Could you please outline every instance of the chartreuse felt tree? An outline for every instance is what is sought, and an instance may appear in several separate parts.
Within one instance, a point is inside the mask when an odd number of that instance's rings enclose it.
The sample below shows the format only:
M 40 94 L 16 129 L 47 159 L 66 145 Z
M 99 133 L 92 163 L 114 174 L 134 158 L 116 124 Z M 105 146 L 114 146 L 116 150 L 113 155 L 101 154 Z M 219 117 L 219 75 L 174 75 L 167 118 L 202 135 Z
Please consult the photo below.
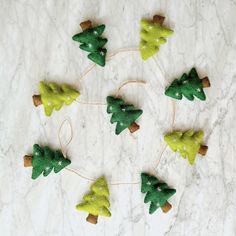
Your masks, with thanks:
M 110 217 L 112 215 L 111 214 L 109 210 L 110 205 L 109 198 L 109 191 L 107 183 L 105 178 L 101 176 L 96 182 L 92 184 L 90 188 L 90 192 L 84 196 L 82 202 L 76 206 L 77 210 L 82 211 L 88 212 L 89 214 L 87 218 L 86 219 L 89 223 L 96 224 L 97 222 L 98 216 Z
M 163 44 L 167 42 L 165 38 L 173 34 L 173 30 L 167 28 L 162 25 L 164 21 L 165 18 L 161 16 L 157 15 L 155 15 L 152 21 L 142 19 L 140 23 L 141 24 L 140 41 L 139 49 L 143 60 L 146 60 L 155 54 L 159 51 L 159 47 Z
M 40 95 L 33 95 L 33 101 L 35 106 L 39 106 L 39 105 L 43 104 L 45 113 L 48 117 L 49 116 L 51 115 L 54 109 L 56 110 L 60 110 L 63 105 L 70 105 L 80 94 L 78 91 L 65 84 L 59 85 L 55 83 L 46 83 L 42 80 L 39 85 L 39 87 Z
M 202 156 L 206 155 L 208 148 L 207 146 L 201 145 L 202 140 L 204 135 L 204 131 L 200 131 L 194 132 L 194 130 L 189 130 L 185 132 L 176 131 L 169 133 L 164 136 L 164 139 L 169 146 L 174 152 L 179 151 L 181 156 L 185 159 L 187 158 L 189 162 L 190 166 L 194 164 L 197 153 L 201 154 Z
M 117 135 L 127 128 L 129 128 L 130 132 L 132 133 L 138 130 L 139 128 L 139 124 L 138 126 L 135 122 L 141 115 L 143 111 L 139 109 L 135 109 L 133 105 L 131 104 L 127 104 L 120 98 L 116 98 L 108 95 L 107 100 L 107 112 L 108 114 L 112 114 L 110 122 L 112 123 L 112 124 L 116 122 L 116 128 L 115 132 Z
M 195 68 L 192 68 L 189 74 L 184 73 L 181 77 L 180 79 L 175 79 L 172 83 L 165 91 L 165 95 L 169 96 L 176 99 L 181 100 L 184 95 L 188 100 L 193 101 L 195 96 L 201 100 L 206 100 L 206 97 L 203 88 L 210 87 L 210 82 L 207 76 L 202 79 L 200 79 L 197 72 Z
M 70 164 L 72 162 L 70 160 L 64 157 L 61 151 L 52 151 L 49 147 L 45 146 L 44 148 L 40 147 L 38 144 L 34 144 L 33 147 L 33 156 L 25 155 L 24 158 L 24 167 L 28 167 L 32 166 L 32 179 L 38 178 L 42 173 L 44 176 L 48 176 L 53 169 L 55 173 L 57 173 Z
M 146 173 L 142 173 L 141 176 L 141 191 L 142 193 L 146 193 L 146 195 L 144 199 L 144 203 L 149 203 L 150 201 L 149 214 L 153 214 L 160 206 L 164 213 L 168 212 L 171 208 L 172 207 L 168 200 L 170 198 L 176 193 L 176 190 L 169 187 L 168 186 L 167 184 L 160 181 L 157 178 Z
M 81 28 L 82 28 L 83 32 L 77 34 L 72 37 L 73 40 L 78 42 L 81 43 L 80 48 L 81 49 L 85 51 L 89 52 L 88 58 L 94 62 L 95 63 L 101 66 L 105 66 L 105 59 L 107 51 L 103 46 L 107 43 L 107 39 L 101 37 L 105 29 L 105 25 L 103 24 L 92 28 L 92 24 L 91 21 L 85 21 L 80 24 Z

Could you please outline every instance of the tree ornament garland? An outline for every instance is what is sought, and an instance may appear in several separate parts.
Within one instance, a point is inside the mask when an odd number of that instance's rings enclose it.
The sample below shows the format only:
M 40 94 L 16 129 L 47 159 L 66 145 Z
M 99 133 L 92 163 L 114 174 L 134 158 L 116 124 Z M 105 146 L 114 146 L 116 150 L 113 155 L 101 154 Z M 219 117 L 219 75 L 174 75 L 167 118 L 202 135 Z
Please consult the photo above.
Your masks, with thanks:
M 207 152 L 208 148 L 207 146 L 201 145 L 202 140 L 204 135 L 203 131 L 194 132 L 194 130 L 189 130 L 185 132 L 177 131 L 164 135 L 164 139 L 169 146 L 174 152 L 179 151 L 181 156 L 185 159 L 187 158 L 189 162 L 190 166 L 194 164 L 197 153 L 202 154 L 200 155 L 205 156 Z
M 55 83 L 46 83 L 42 80 L 39 85 L 39 87 L 40 95 L 33 95 L 33 102 L 36 107 L 42 104 L 43 104 L 46 116 L 50 116 L 55 108 L 56 111 L 60 110 L 63 105 L 63 104 L 68 105 L 70 105 L 80 94 L 78 91 L 65 84 L 59 85 Z
M 111 124 L 117 122 L 115 131 L 116 135 L 120 134 L 121 132 L 127 128 L 128 128 L 131 133 L 136 132 L 139 128 L 139 124 L 138 126 L 135 122 L 143 112 L 143 111 L 139 109 L 135 109 L 133 105 L 131 104 L 126 104 L 121 98 L 117 98 L 110 96 L 108 96 L 106 100 L 108 105 L 107 108 L 107 113 L 112 115 L 110 120 Z
M 54 168 L 54 172 L 57 173 L 70 164 L 72 164 L 70 160 L 64 157 L 61 151 L 52 151 L 47 145 L 43 148 L 38 145 L 39 144 L 34 144 L 33 147 L 33 156 L 25 155 L 24 158 L 24 167 L 33 167 L 32 172 L 32 179 L 35 179 L 39 177 L 42 173 L 45 177 L 49 175 Z
M 109 191 L 106 179 L 104 177 L 100 177 L 94 184 L 92 184 L 90 188 L 90 192 L 83 197 L 83 201 L 75 207 L 78 209 L 76 210 L 83 211 L 90 213 L 86 219 L 89 223 L 96 224 L 97 224 L 98 215 L 99 216 L 110 217 L 111 215 L 110 211 L 109 210 L 110 205 L 109 198 Z
M 181 100 L 184 95 L 188 100 L 192 101 L 194 100 L 194 96 L 198 98 L 203 101 L 207 99 L 203 90 L 203 88 L 211 87 L 210 86 L 210 82 L 207 76 L 202 79 L 200 79 L 195 68 L 192 68 L 188 75 L 185 73 L 182 75 L 180 79 L 175 79 L 172 83 L 165 91 L 165 95 L 169 96 L 175 99 Z
M 165 38 L 173 34 L 174 31 L 170 29 L 163 26 L 163 24 L 165 17 L 157 15 L 154 15 L 152 21 L 142 19 L 140 23 L 141 25 L 140 39 L 140 43 L 139 47 L 142 59 L 146 60 L 151 57 L 159 51 L 159 47 L 163 44 L 167 42 Z
M 146 195 L 144 199 L 144 203 L 152 202 L 151 203 L 149 209 L 149 214 L 153 214 L 160 206 L 164 213 L 167 213 L 171 208 L 172 207 L 168 200 L 171 197 L 176 193 L 176 190 L 174 189 L 169 188 L 167 184 L 159 181 L 157 178 L 146 173 L 142 173 L 141 176 L 141 191 L 142 193 L 146 193 Z
M 80 24 L 81 28 L 82 28 L 83 32 L 77 34 L 72 37 L 73 40 L 78 42 L 81 43 L 80 48 L 81 49 L 85 51 L 89 52 L 88 58 L 91 60 L 95 63 L 103 67 L 105 66 L 105 61 L 107 51 L 104 47 L 108 40 L 105 38 L 100 37 L 104 31 L 105 29 L 105 25 L 103 24 L 92 28 L 92 24 L 91 21 L 85 21 Z

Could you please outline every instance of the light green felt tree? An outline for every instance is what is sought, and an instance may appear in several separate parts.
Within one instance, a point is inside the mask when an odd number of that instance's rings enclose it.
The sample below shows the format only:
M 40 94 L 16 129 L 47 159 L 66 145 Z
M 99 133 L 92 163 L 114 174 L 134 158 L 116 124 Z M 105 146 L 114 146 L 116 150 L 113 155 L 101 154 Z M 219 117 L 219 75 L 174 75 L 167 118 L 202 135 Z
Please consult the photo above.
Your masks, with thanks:
M 142 113 L 142 110 L 138 109 L 135 109 L 133 105 L 129 104 L 126 104 L 123 100 L 119 98 L 115 98 L 111 96 L 107 96 L 107 104 L 108 104 L 107 108 L 107 112 L 108 114 L 112 114 L 110 122 L 112 123 L 112 124 L 116 122 L 117 123 L 115 132 L 117 135 L 127 128 L 129 128 L 130 132 L 135 132 L 139 127 L 135 122 Z
M 64 104 L 66 105 L 70 105 L 80 94 L 79 92 L 67 85 L 66 84 L 58 85 L 55 83 L 46 83 L 42 80 L 39 85 L 40 95 L 34 95 L 33 97 L 34 105 L 37 106 L 41 104 L 43 104 L 45 113 L 48 117 L 49 116 L 51 115 L 54 109 L 56 110 L 60 110 Z
M 107 39 L 105 38 L 100 37 L 104 31 L 105 29 L 105 25 L 100 25 L 96 27 L 91 28 L 91 23 L 89 20 L 90 24 L 87 27 L 89 28 L 84 29 L 83 32 L 77 34 L 72 37 L 73 40 L 81 43 L 80 48 L 81 49 L 85 51 L 89 52 L 88 58 L 97 64 L 101 66 L 105 66 L 105 59 L 107 51 L 105 48 L 103 48 L 106 43 L 107 43 Z
M 45 146 L 44 148 L 40 147 L 38 144 L 34 144 L 33 149 L 33 156 L 27 156 L 27 154 L 24 158 L 25 163 L 25 167 L 33 166 L 32 173 L 32 179 L 36 179 L 37 178 L 43 173 L 44 176 L 48 176 L 53 169 L 55 173 L 57 173 L 70 164 L 71 162 L 69 159 L 65 158 L 61 152 L 62 151 L 52 151 L 49 147 Z
M 173 34 L 173 30 L 170 29 L 163 26 L 162 27 L 163 20 L 164 22 L 164 17 L 158 16 L 154 16 L 152 21 L 142 19 L 140 23 L 141 25 L 140 39 L 140 43 L 139 47 L 142 59 L 146 60 L 155 54 L 159 51 L 159 47 L 163 44 L 166 43 L 166 39 L 164 39 L 172 34 Z
M 175 79 L 170 86 L 166 89 L 165 94 L 166 95 L 176 99 L 181 100 L 184 95 L 188 100 L 192 101 L 194 100 L 194 96 L 200 99 L 201 100 L 205 100 L 206 98 L 203 88 L 208 87 L 210 87 L 210 83 L 208 78 L 206 77 L 202 79 L 200 79 L 195 68 L 194 69 L 193 67 L 188 75 L 184 73 L 180 79 Z
M 90 192 L 83 197 L 83 201 L 75 207 L 78 209 L 76 210 L 88 212 L 89 214 L 86 220 L 91 223 L 96 224 L 98 216 L 110 217 L 111 215 L 110 211 L 109 210 L 110 205 L 109 198 L 109 191 L 107 183 L 105 178 L 101 176 L 90 188 Z
M 169 188 L 167 184 L 159 181 L 157 178 L 146 173 L 142 173 L 141 176 L 141 192 L 146 194 L 144 201 L 144 203 L 152 202 L 151 203 L 149 209 L 149 214 L 153 214 L 160 206 L 162 209 L 164 213 L 168 212 L 171 208 L 172 207 L 168 200 L 171 197 L 176 193 L 176 190 L 174 189 Z
M 181 156 L 185 159 L 186 158 L 187 158 L 191 166 L 194 164 L 197 153 L 200 153 L 201 155 L 205 155 L 207 151 L 208 147 L 206 146 L 201 145 L 202 140 L 204 135 L 203 131 L 194 132 L 194 130 L 189 130 L 185 132 L 175 131 L 164 136 L 164 139 L 169 146 L 174 152 L 179 151 Z

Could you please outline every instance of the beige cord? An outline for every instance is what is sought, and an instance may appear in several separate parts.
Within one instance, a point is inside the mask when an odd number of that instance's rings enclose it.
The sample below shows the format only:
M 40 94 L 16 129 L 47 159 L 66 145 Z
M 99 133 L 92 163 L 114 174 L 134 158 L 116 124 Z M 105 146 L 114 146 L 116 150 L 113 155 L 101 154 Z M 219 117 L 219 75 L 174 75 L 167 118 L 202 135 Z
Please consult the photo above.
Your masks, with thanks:
M 120 90 L 124 87 L 129 84 L 134 83 L 146 84 L 146 81 L 140 80 L 130 80 L 125 82 L 120 86 L 119 87 L 117 90 L 115 97 L 117 98 L 119 95 Z
M 77 100 L 75 100 L 75 102 L 86 105 L 107 105 L 107 103 L 93 102 L 85 102 Z
M 73 129 L 71 124 L 71 120 L 65 119 L 62 123 L 59 129 L 58 133 L 58 137 L 61 149 L 63 154 L 66 156 L 66 149 L 71 142 L 73 137 Z M 66 144 L 64 148 L 61 141 L 60 134 L 61 130 L 65 123 L 66 122 L 68 122 L 70 126 L 71 134 L 69 141 Z M 127 81 L 120 85 L 118 89 L 117 90 L 115 97 L 118 97 L 119 95 L 120 90 L 129 84 L 134 83 L 146 84 L 146 81 L 140 80 L 129 80 L 131 81 Z M 115 56 L 120 53 L 125 52 L 132 52 L 139 51 L 138 48 L 128 48 L 126 49 L 121 49 L 116 52 L 115 52 L 108 56 L 106 57 L 109 59 Z M 66 167 L 65 169 L 68 171 L 73 173 L 86 180 L 94 182 L 96 180 L 94 179 L 81 174 L 76 170 Z M 110 185 L 115 185 L 113 186 L 122 185 L 135 185 L 140 184 L 140 180 L 136 182 L 111 182 Z M 173 113 L 171 125 L 171 130 L 173 131 L 175 119 L 175 103 L 176 102 L 172 101 L 172 111 Z M 167 147 L 167 145 L 165 145 L 158 159 L 158 161 L 153 170 L 155 172 L 159 165 L 161 161 L 163 155 Z M 106 103 L 94 102 L 84 102 L 76 100 L 75 100 L 77 103 L 89 105 L 107 105 Z M 90 72 L 95 68 L 96 64 L 94 64 L 86 70 L 79 80 L 81 80 Z M 153 59 L 155 62 L 158 67 L 158 65 L 156 60 L 153 56 Z
M 58 132 L 58 139 L 60 144 L 61 150 L 64 156 L 66 157 L 67 155 L 67 150 L 66 150 L 68 146 L 71 142 L 73 138 L 73 130 L 71 122 L 69 119 L 65 119 L 61 124 L 59 129 Z M 67 121 L 70 127 L 70 135 L 71 133 L 69 140 L 65 145 L 64 148 L 61 141 L 61 137 L 60 136 L 62 128 L 65 124 Z
M 137 52 L 140 50 L 137 48 L 122 48 L 124 49 L 120 49 L 115 52 L 114 52 L 107 56 L 107 58 L 108 60 L 117 55 L 124 52 Z M 82 75 L 79 79 L 79 81 L 83 80 L 86 76 L 87 75 L 96 67 L 96 64 L 95 63 L 89 67 Z

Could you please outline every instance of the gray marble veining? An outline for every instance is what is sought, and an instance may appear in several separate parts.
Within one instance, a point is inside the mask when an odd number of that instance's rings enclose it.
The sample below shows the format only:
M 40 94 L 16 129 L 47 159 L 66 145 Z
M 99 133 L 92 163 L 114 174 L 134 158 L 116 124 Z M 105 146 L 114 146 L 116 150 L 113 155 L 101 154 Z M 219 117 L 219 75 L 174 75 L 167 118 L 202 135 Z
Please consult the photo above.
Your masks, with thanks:
M 236 17 L 236 1 L 230 0 L 158 0 L 122 0 L 118 1 L 100 0 L 89 1 L 75 0 L 47 0 L 38 1 L 16 0 L 0 0 L 0 68 L 1 80 L 0 105 L 1 109 L 0 122 L 0 234 L 4 236 L 60 236 L 88 236 L 92 235 L 123 236 L 236 236 L 236 163 L 235 158 L 236 120 L 236 35 L 235 31 Z M 160 209 L 153 215 L 148 215 L 148 205 L 144 204 L 139 185 L 110 186 L 111 218 L 99 217 L 99 223 L 95 226 L 85 222 L 86 214 L 75 210 L 75 205 L 79 202 L 91 183 L 66 170 L 32 181 L 30 169 L 23 168 L 22 156 L 31 152 L 33 143 L 47 144 L 56 149 L 60 147 L 57 136 L 60 125 L 68 117 L 71 121 L 74 133 L 73 139 L 67 149 L 68 155 L 72 161 L 71 168 L 79 170 L 81 174 L 94 178 L 105 175 L 110 182 L 122 181 L 130 182 L 139 180 L 140 172 L 149 170 L 156 164 L 164 145 L 163 134 L 171 129 L 173 113 L 171 100 L 163 94 L 165 86 L 193 66 L 197 68 L 201 76 L 209 76 L 212 87 L 206 90 L 207 100 L 190 102 L 185 99 L 176 103 L 176 115 L 174 125 L 175 129 L 186 128 L 203 129 L 205 133 L 204 141 L 209 147 L 208 155 L 202 159 L 199 155 L 194 166 L 190 167 L 188 162 L 167 148 L 155 174 L 175 188 L 177 192 L 170 201 L 174 208 L 166 215 Z M 139 22 L 142 17 L 151 18 L 156 12 L 166 16 L 165 23 L 176 31 L 155 57 L 157 64 L 151 59 L 144 63 L 137 52 L 122 53 L 107 62 L 106 68 L 96 67 L 82 82 L 77 81 L 91 63 L 87 58 L 87 54 L 79 49 L 79 45 L 70 38 L 80 31 L 79 22 L 90 19 L 98 23 L 106 23 L 105 35 L 109 40 L 107 46 L 109 53 L 121 48 L 137 47 L 139 40 Z M 46 81 L 65 82 L 75 85 L 81 92 L 80 100 L 86 102 L 105 102 L 106 96 L 114 93 L 122 82 L 132 79 L 147 80 L 147 85 L 129 85 L 120 91 L 123 97 L 143 109 L 144 113 L 138 122 L 142 129 L 131 135 L 127 130 L 117 137 L 114 133 L 115 126 L 110 124 L 105 106 L 92 106 L 75 103 L 56 112 L 49 118 L 44 115 L 42 107 L 37 108 L 33 106 L 31 96 L 38 91 L 38 82 L 45 79 Z

